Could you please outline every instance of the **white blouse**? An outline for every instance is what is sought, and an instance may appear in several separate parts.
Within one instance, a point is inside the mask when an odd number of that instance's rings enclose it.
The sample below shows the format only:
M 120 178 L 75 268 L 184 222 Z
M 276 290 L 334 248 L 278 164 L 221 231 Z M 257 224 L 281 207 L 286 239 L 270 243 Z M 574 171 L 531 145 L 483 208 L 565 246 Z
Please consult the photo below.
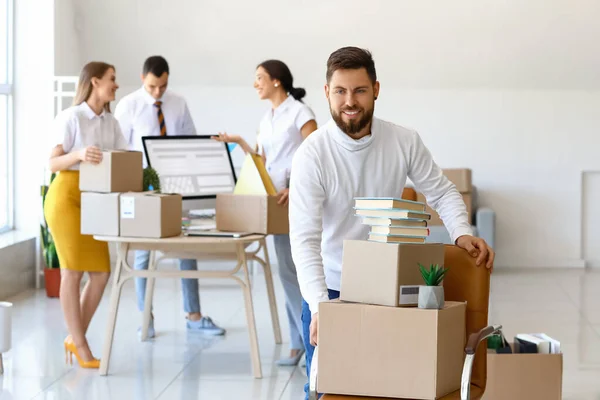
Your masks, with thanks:
M 266 156 L 266 168 L 275 186 L 278 191 L 288 187 L 288 182 L 290 175 L 293 156 L 303 141 L 301 129 L 308 121 L 316 119 L 314 113 L 308 106 L 289 95 L 287 99 L 274 110 L 269 110 L 261 120 L 259 134 L 257 140 L 259 151 Z
M 90 146 L 96 146 L 102 150 L 127 150 L 128 144 L 123 135 L 118 122 L 111 113 L 104 111 L 99 115 L 94 112 L 85 101 L 79 105 L 70 107 L 62 111 L 56 116 L 51 136 L 51 149 L 58 145 L 62 145 L 65 153 L 69 153 Z M 73 170 L 79 170 L 79 162 L 68 169 Z

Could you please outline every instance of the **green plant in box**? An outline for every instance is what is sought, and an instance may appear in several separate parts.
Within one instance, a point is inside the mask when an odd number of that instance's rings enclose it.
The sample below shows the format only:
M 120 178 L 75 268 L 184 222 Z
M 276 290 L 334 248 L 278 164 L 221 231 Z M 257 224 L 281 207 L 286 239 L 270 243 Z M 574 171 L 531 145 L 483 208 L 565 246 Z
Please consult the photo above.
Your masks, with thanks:
M 424 266 L 419 263 L 420 272 L 427 286 L 439 286 L 444 278 L 445 274 L 447 273 L 448 269 L 441 266 L 432 264 L 428 271 Z
M 152 167 L 146 167 L 143 172 L 143 185 L 144 191 L 155 191 L 159 193 L 161 191 L 159 175 Z

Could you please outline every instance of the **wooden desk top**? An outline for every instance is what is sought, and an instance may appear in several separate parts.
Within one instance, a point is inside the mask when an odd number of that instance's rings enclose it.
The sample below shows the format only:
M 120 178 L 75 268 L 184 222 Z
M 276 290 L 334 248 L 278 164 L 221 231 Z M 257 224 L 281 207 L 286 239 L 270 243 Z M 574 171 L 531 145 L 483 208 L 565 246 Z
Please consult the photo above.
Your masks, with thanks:
M 266 238 L 265 235 L 255 234 L 238 238 L 214 236 L 184 236 L 183 234 L 179 236 L 163 238 L 148 238 L 132 237 L 110 236 L 102 236 L 94 235 L 94 238 L 99 241 L 129 243 L 146 244 L 196 244 L 200 245 L 213 244 L 249 243 Z

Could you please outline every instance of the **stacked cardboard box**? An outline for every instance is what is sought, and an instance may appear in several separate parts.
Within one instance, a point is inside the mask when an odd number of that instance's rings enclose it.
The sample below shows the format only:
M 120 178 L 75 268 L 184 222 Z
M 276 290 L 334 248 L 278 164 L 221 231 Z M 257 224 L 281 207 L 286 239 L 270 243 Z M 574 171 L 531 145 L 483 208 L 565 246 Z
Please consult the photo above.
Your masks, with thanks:
M 218 194 L 216 205 L 216 228 L 221 231 L 240 232 L 250 232 L 260 234 L 289 234 L 288 205 L 278 205 L 277 191 L 266 170 L 261 157 L 254 154 L 247 155 L 233 193 Z
M 372 227 L 366 240 L 344 240 L 340 300 L 320 303 L 318 339 L 319 349 L 317 391 L 323 393 L 363 396 L 426 399 L 435 399 L 460 389 L 466 333 L 466 303 L 446 302 L 441 310 L 428 310 L 411 307 L 417 304 L 419 286 L 423 284 L 418 265 L 444 264 L 444 245 L 439 243 L 410 242 L 413 238 L 425 239 L 425 233 L 397 233 L 397 240 L 391 242 L 389 229 L 396 227 L 407 229 L 426 229 L 427 216 L 422 203 L 401 201 L 397 199 L 361 198 L 356 200 L 356 214 Z M 387 227 L 387 234 L 372 229 L 378 226 Z M 373 234 L 385 236 L 386 240 L 378 240 Z M 371 221 L 371 219 L 381 219 L 387 221 Z
M 141 151 L 103 151 L 103 159 L 99 164 L 81 163 L 80 168 L 81 212 L 81 233 L 88 235 L 143 237 L 160 238 L 180 235 L 181 231 L 182 197 L 178 194 L 162 194 L 151 192 L 143 192 L 143 168 Z
M 469 223 L 472 223 L 473 202 L 472 169 L 456 169 L 443 169 L 443 173 L 451 182 L 455 184 L 464 201 L 467 208 Z M 444 225 L 437 212 L 427 205 L 426 212 L 432 215 L 429 224 L 431 226 Z M 425 196 L 421 193 L 417 193 L 417 201 L 426 203 Z

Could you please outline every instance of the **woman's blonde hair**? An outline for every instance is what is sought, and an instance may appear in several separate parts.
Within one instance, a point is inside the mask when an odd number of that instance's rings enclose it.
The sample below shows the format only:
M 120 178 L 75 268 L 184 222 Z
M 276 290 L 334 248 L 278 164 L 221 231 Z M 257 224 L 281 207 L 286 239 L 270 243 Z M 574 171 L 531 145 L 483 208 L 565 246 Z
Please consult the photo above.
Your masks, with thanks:
M 109 69 L 115 70 L 115 66 L 102 62 L 90 62 L 84 66 L 80 74 L 77 89 L 73 103 L 73 105 L 79 105 L 88 100 L 92 93 L 93 87 L 92 82 L 92 78 L 102 79 L 102 78 Z M 104 106 L 105 111 L 110 113 L 110 103 L 108 101 Z

